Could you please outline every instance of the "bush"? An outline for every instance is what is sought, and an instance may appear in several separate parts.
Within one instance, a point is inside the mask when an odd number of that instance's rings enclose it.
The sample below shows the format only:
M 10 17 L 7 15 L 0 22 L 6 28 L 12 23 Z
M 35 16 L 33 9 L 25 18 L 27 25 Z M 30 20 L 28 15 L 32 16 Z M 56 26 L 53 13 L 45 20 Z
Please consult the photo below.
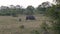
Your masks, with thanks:
M 41 34 L 36 30 L 32 30 L 31 33 L 32 34 Z
M 21 21 L 21 18 L 19 18 L 19 21 Z
M 24 25 L 21 25 L 20 28 L 23 29 L 24 29 Z

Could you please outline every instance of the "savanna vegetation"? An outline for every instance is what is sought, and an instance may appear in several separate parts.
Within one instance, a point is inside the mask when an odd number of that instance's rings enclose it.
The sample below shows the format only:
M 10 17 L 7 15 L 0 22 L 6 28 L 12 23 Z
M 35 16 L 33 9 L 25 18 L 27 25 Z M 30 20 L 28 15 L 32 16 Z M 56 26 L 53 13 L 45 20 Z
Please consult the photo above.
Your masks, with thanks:
M 35 7 L 31 5 L 27 6 L 27 8 L 24 8 L 19 5 L 13 6 L 15 5 L 10 5 L 10 7 L 6 6 L 1 6 L 0 9 L 1 7 L 0 12 L 0 34 L 60 34 L 60 0 L 56 0 L 52 1 L 56 3 L 54 4 L 53 4 L 49 2 L 43 2 L 42 4 L 38 5 L 39 6 L 35 8 Z M 36 20 L 32 20 L 28 21 L 30 20 L 26 21 L 25 19 L 26 15 L 34 15 L 36 18 Z M 19 19 L 19 18 L 21 18 L 20 22 Z

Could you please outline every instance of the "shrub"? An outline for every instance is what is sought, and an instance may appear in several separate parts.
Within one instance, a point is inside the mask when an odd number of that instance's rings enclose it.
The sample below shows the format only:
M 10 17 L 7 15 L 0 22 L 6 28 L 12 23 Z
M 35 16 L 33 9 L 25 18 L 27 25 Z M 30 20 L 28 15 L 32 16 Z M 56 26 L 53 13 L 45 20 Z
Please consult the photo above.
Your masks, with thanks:
M 24 29 L 24 25 L 21 25 L 20 28 L 23 29 Z

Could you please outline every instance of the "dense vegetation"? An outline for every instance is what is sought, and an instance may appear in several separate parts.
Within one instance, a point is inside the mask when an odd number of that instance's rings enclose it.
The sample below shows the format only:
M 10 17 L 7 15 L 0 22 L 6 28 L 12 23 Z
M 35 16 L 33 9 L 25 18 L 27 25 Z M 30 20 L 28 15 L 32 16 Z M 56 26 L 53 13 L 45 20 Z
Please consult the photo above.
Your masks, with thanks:
M 55 31 L 56 33 L 54 34 L 60 34 L 60 0 L 54 0 L 57 4 L 52 6 L 51 8 L 47 10 L 46 15 L 48 16 L 54 20 L 55 20 L 58 22 L 52 23 L 53 25 L 51 29 Z M 49 15 L 47 15 L 47 14 L 48 14 Z

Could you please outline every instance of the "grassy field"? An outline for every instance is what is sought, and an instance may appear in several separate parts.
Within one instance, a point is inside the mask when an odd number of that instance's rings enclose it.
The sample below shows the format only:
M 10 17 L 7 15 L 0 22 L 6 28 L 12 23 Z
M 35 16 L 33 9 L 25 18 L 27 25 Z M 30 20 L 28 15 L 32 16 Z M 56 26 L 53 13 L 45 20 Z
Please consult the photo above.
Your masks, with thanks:
M 34 15 L 36 18 L 36 20 L 32 20 L 34 21 L 30 20 L 26 21 L 25 18 L 27 16 L 23 15 L 21 15 L 18 17 L 6 16 L 0 16 L 0 34 L 33 34 L 31 32 L 34 30 L 38 30 L 40 27 L 41 23 L 42 23 L 46 20 L 48 19 L 44 16 L 38 15 Z M 19 28 L 21 27 L 19 26 L 24 25 L 24 29 Z M 18 20 L 20 17 L 22 20 L 20 23 Z

